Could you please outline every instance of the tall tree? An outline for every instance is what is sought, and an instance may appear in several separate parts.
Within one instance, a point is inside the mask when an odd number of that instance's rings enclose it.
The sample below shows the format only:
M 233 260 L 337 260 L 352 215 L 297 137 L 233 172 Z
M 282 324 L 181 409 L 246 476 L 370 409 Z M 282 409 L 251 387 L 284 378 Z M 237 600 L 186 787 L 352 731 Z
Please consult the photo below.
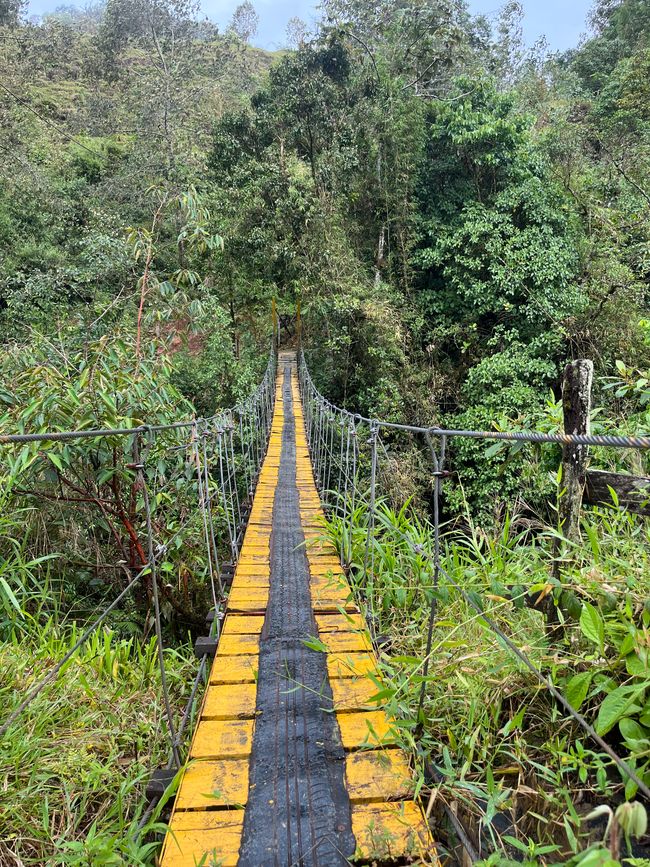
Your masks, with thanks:
M 27 6 L 26 0 L 0 0 L 0 26 L 16 27 L 19 23 L 21 18 L 25 11 Z
M 259 24 L 259 16 L 250 0 L 244 0 L 234 11 L 229 27 L 229 31 L 235 34 L 243 43 L 247 44 L 257 35 Z
M 287 21 L 286 34 L 287 43 L 290 48 L 297 49 L 301 47 L 306 41 L 308 34 L 308 27 L 305 21 L 298 16 L 294 16 Z

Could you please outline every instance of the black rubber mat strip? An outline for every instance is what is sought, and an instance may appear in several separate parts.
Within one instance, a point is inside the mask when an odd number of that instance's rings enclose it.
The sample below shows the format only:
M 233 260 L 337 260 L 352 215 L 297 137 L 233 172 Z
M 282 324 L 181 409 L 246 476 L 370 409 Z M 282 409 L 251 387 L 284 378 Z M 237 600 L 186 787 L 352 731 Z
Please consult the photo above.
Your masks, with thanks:
M 274 500 L 271 542 L 271 579 L 269 600 L 260 642 L 255 731 L 251 756 L 249 789 L 239 861 L 240 867 L 334 867 L 347 864 L 355 849 L 349 799 L 345 784 L 345 761 L 328 678 L 325 654 L 307 647 L 303 640 L 318 633 L 311 605 L 309 568 L 305 550 L 296 477 L 296 447 L 290 363 L 284 366 L 282 387 L 284 418 L 278 483 Z

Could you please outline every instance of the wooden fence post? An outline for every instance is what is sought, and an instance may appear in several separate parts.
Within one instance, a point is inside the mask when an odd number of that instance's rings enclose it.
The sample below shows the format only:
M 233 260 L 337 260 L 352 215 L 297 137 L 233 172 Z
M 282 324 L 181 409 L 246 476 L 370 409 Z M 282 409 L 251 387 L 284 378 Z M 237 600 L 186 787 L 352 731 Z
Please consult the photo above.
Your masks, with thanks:
M 559 508 L 560 524 L 564 537 L 572 541 L 579 538 L 580 516 L 586 480 L 586 469 L 589 446 L 569 444 L 563 447 L 562 466 L 562 486 L 564 493 L 560 499 Z M 562 394 L 564 433 L 572 435 L 588 435 L 590 430 L 591 396 L 594 369 L 592 360 L 579 359 L 571 362 L 565 366 Z
M 587 475 L 586 466 L 588 454 L 588 446 L 568 444 L 563 446 L 561 490 L 558 505 L 559 528 L 565 539 L 579 540 L 580 516 Z M 593 378 L 593 362 L 582 359 L 570 362 L 565 366 L 562 390 L 563 420 L 564 433 L 571 435 L 588 435 L 590 430 L 591 394 Z M 543 612 L 546 618 L 549 635 L 556 640 L 561 633 L 561 629 L 557 606 L 551 592 L 535 602 L 534 607 Z M 553 544 L 552 578 L 560 583 L 563 546 L 561 539 L 556 537 Z

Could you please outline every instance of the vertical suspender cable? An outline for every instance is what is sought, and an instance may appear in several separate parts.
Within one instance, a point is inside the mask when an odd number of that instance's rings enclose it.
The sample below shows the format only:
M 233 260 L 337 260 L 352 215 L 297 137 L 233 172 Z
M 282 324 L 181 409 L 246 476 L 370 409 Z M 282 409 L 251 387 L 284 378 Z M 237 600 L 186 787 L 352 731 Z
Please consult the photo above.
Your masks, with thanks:
M 424 724 L 423 712 L 427 678 L 430 665 L 434 623 L 437 611 L 437 601 L 440 573 L 440 506 L 441 484 L 444 468 L 446 445 L 446 439 L 443 435 L 440 444 L 440 456 L 436 451 L 429 434 L 426 434 L 426 440 L 431 452 L 434 469 L 433 509 L 434 515 L 434 553 L 433 564 L 434 568 L 433 583 L 433 593 L 430 606 L 426 645 L 417 715 L 417 733 L 421 735 Z
M 374 532 L 376 491 L 377 451 L 378 428 L 377 424 L 374 420 L 371 424 L 370 437 L 368 442 L 371 447 L 371 461 L 370 494 L 368 520 L 364 559 L 364 573 L 367 580 L 368 568 L 368 563 L 371 544 L 371 536 Z
M 201 460 L 198 437 L 200 436 L 199 431 L 199 422 L 195 422 L 192 429 L 194 435 L 193 446 L 197 475 L 197 486 L 199 507 L 201 512 L 204 532 L 208 570 L 211 587 L 214 609 L 217 610 L 217 598 L 211 549 L 212 547 L 209 533 L 206 510 L 206 499 L 203 481 L 203 468 Z
M 163 648 L 163 642 L 158 585 L 151 510 L 148 487 L 143 460 L 141 455 L 140 440 L 142 434 L 138 433 L 134 438 L 133 456 L 138 479 L 142 491 L 146 525 L 149 568 L 151 579 L 159 663 L 162 689 L 173 756 L 177 768 L 181 768 L 181 760 L 176 740 L 176 736 L 168 688 Z
M 218 437 L 219 462 L 220 482 L 222 502 L 227 523 L 232 557 L 232 562 L 235 563 L 238 557 L 236 542 L 236 533 L 232 525 L 231 520 L 234 522 L 234 516 L 231 516 L 231 511 L 228 505 L 225 486 L 225 482 L 223 452 L 223 424 L 220 422 L 217 435 Z
M 212 496 L 210 492 L 210 482 L 209 461 L 207 443 L 209 434 L 207 429 L 203 432 L 202 441 L 203 463 L 203 483 L 205 506 L 204 512 L 207 522 L 209 528 L 210 540 L 212 548 L 212 556 L 216 578 L 219 589 L 219 594 L 223 595 L 223 587 L 220 568 L 218 548 L 214 526 L 212 503 Z M 218 606 L 215 603 L 215 612 Z
M 339 415 L 338 422 L 338 426 L 340 430 L 340 438 L 339 461 L 338 467 L 337 498 L 336 515 L 340 516 L 342 512 L 341 505 L 341 494 L 343 483 L 343 461 L 345 437 L 344 433 L 345 427 L 343 417 Z

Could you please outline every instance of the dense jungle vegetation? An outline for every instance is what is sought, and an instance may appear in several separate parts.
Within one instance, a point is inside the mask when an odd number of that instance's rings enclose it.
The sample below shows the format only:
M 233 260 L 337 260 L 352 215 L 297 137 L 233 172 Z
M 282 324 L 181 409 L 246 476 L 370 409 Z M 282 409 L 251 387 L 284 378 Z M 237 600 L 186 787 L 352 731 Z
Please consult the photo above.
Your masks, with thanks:
M 648 433 L 650 390 L 650 1 L 596 0 L 585 41 L 562 55 L 522 42 L 520 3 L 507 1 L 497 21 L 471 16 L 463 0 L 324 0 L 315 33 L 294 19 L 285 50 L 273 54 L 251 47 L 257 19 L 250 3 L 241 4 L 226 32 L 201 17 L 193 0 L 105 0 L 28 22 L 21 0 L 0 0 L 0 429 L 6 433 L 136 426 L 206 415 L 249 394 L 267 366 L 272 298 L 288 314 L 301 302 L 306 356 L 320 390 L 338 404 L 371 417 L 465 429 L 560 431 L 562 367 L 576 357 L 595 362 L 593 432 Z M 450 587 L 441 587 L 422 733 L 414 734 L 429 603 L 430 566 L 403 538 L 431 547 L 430 478 L 409 450 L 395 442 L 384 475 L 372 576 L 363 570 L 368 511 L 360 504 L 352 531 L 334 518 L 326 530 L 348 559 L 360 597 L 381 634 L 387 700 L 420 770 L 429 759 L 437 769 L 433 815 L 445 800 L 464 818 L 488 863 L 579 863 L 585 866 L 650 863 L 643 798 Z M 493 618 L 650 785 L 650 534 L 646 518 L 607 506 L 583 510 L 581 540 L 564 544 L 556 510 L 562 495 L 559 448 L 495 448 L 469 439 L 452 443 L 443 497 L 443 555 L 446 571 L 487 605 Z M 146 774 L 165 759 L 163 712 L 147 594 L 128 603 L 76 654 L 57 681 L 0 740 L 0 865 L 153 864 L 159 815 L 139 830 Z M 0 722 L 30 684 L 73 646 L 84 626 L 136 568 L 145 522 L 126 456 L 79 443 L 66 450 L 35 444 L 0 447 Z M 155 521 L 168 536 L 185 527 L 165 563 L 166 656 L 174 709 L 180 712 L 195 669 L 190 638 L 209 606 L 198 516 L 186 524 L 189 502 L 160 488 Z M 591 466 L 647 475 L 644 453 L 593 449 Z M 529 599 L 552 598 L 562 625 L 552 631 Z M 173 460 L 156 454 L 158 479 L 176 480 Z M 564 545 L 561 581 L 551 566 Z

